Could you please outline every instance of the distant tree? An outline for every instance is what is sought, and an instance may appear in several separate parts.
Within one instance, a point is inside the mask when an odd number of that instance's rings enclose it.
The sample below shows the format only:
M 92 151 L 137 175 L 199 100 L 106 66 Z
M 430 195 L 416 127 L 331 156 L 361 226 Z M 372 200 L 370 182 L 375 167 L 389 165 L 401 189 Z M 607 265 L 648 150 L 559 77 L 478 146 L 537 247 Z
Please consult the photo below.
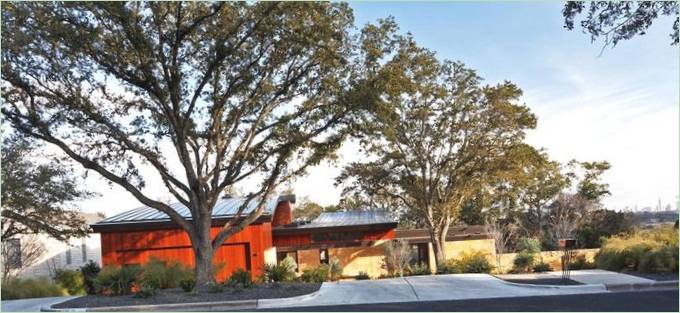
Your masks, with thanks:
M 602 177 L 606 171 L 610 169 L 611 165 L 606 161 L 580 162 L 572 159 L 567 165 L 569 169 L 566 174 L 568 186 L 572 185 L 576 188 L 576 192 L 586 199 L 591 201 L 598 202 L 604 197 L 610 195 L 609 186 L 607 183 L 602 182 Z
M 365 117 L 361 135 L 362 144 L 368 153 L 376 157 L 374 161 L 349 164 L 338 179 L 347 182 L 345 192 L 358 189 L 369 195 L 380 195 L 398 200 L 421 222 L 427 227 L 434 250 L 437 264 L 441 265 L 446 259 L 444 245 L 449 226 L 460 221 L 461 206 L 497 171 L 503 171 L 508 151 L 520 143 L 524 137 L 524 131 L 535 126 L 536 118 L 525 105 L 516 104 L 522 91 L 509 81 L 493 86 L 482 86 L 480 78 L 475 72 L 456 62 L 439 62 L 432 52 L 418 47 L 409 36 L 397 38 L 398 46 L 394 60 L 384 65 L 385 78 L 380 82 L 386 84 L 385 92 L 381 94 L 382 106 Z
M 407 241 L 399 239 L 397 240 L 392 240 L 384 244 L 385 255 L 384 260 L 384 267 L 391 276 L 399 276 L 403 278 L 404 272 L 409 265 L 411 260 L 411 253 L 410 246 Z
M 494 242 L 496 268 L 498 271 L 502 271 L 501 263 L 502 255 L 507 252 L 511 242 L 510 241 L 514 238 L 517 231 L 517 225 L 505 220 L 505 221 L 493 216 L 487 218 L 485 225 L 486 232 L 490 235 Z
M 623 233 L 627 233 L 633 230 L 635 225 L 635 220 L 632 214 L 605 209 L 597 209 L 590 213 L 588 217 L 576 232 L 576 238 L 580 248 L 599 248 L 601 244 L 600 238 L 614 236 Z
M 10 279 L 15 278 L 18 273 L 27 268 L 37 263 L 38 260 L 46 253 L 46 249 L 43 243 L 42 244 L 36 235 L 25 235 L 23 236 L 9 239 L 2 242 L 2 278 L 3 282 Z
M 308 197 L 303 197 L 295 207 L 293 214 L 295 221 L 309 221 L 314 219 L 320 215 L 324 208 L 320 205 L 312 201 Z
M 3 141 L 1 178 L 2 184 L 1 239 L 3 243 L 12 238 L 17 238 L 21 235 L 44 233 L 60 241 L 67 241 L 72 237 L 81 237 L 87 235 L 89 227 L 75 206 L 74 202 L 88 198 L 95 195 L 83 189 L 83 184 L 76 176 L 72 167 L 68 165 L 68 160 L 62 160 L 53 155 L 43 153 L 44 146 L 35 141 L 31 141 L 16 135 L 10 135 Z
M 603 49 L 610 45 L 615 46 L 621 40 L 628 40 L 637 35 L 644 35 L 655 19 L 661 16 L 668 16 L 675 19 L 670 36 L 672 45 L 678 45 L 678 1 L 568 1 L 565 5 L 562 12 L 565 19 L 564 27 L 573 31 L 577 16 L 585 12 L 586 16 L 579 22 L 584 33 L 589 33 L 593 42 L 601 38 L 604 42 Z
M 301 3 L 267 2 L 11 2 L 2 5 L 2 114 L 22 134 L 53 144 L 78 163 L 124 189 L 145 205 L 164 213 L 189 235 L 193 249 L 197 283 L 202 285 L 213 281 L 213 255 L 225 240 L 257 219 L 277 187 L 327 158 L 341 145 L 352 125 L 353 114 L 373 105 L 378 86 L 372 70 L 380 68 L 380 54 L 390 43 L 382 37 L 395 29 L 369 25 L 357 37 L 350 33 L 354 30 L 352 11 L 346 3 L 311 2 Z M 226 189 L 250 178 L 259 186 L 245 195 L 243 205 L 236 209 L 234 218 L 222 225 L 216 236 L 211 234 L 212 209 Z M 142 175 L 142 168 L 150 169 L 177 201 L 188 208 L 191 218 L 185 218 L 166 203 L 152 199 L 143 189 L 150 176 Z M 257 208 L 247 215 L 243 213 L 250 204 Z

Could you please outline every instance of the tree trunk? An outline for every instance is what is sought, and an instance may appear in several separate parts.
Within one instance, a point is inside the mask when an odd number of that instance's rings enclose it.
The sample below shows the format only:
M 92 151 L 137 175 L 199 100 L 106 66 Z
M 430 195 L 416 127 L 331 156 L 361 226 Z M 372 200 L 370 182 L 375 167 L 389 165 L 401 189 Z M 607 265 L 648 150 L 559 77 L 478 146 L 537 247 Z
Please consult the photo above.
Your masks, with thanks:
M 445 241 L 445 235 L 442 236 L 442 231 L 433 229 L 430 231 L 430 235 L 434 253 L 435 255 L 435 263 L 437 268 L 445 264 L 446 260 Z
M 195 256 L 195 274 L 197 286 L 202 286 L 215 281 L 213 270 L 213 261 L 214 251 L 212 246 L 212 242 L 210 234 L 210 227 L 202 227 L 197 230 L 197 235 L 194 242 L 192 239 L 192 243 Z

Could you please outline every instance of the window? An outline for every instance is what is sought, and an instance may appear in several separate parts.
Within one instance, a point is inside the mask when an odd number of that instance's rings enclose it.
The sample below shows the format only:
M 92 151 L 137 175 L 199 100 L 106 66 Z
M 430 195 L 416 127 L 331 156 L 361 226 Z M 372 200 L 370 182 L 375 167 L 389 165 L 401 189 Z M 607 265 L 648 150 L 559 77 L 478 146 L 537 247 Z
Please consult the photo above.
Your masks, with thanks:
M 419 243 L 410 245 L 411 253 L 411 265 L 422 265 L 429 266 L 429 251 L 427 243 Z
M 297 273 L 298 269 L 297 263 L 298 265 L 297 251 L 290 251 L 288 252 L 278 252 L 277 255 L 277 263 L 279 263 L 285 259 L 286 257 L 290 257 L 294 260 L 296 265 L 295 270 Z
M 319 252 L 320 264 L 329 264 L 329 260 L 328 251 L 327 249 L 320 249 Z
M 81 244 L 81 251 L 82 259 L 82 263 L 86 263 L 87 261 L 87 247 L 85 242 L 84 240 Z
M 2 249 L 7 252 L 7 261 L 9 268 L 14 269 L 21 268 L 22 266 L 21 244 L 20 239 L 16 238 L 10 238 L 6 242 L 2 244 L 6 246 L 6 250 Z
M 70 247 L 66 252 L 66 263 L 67 265 L 71 265 L 72 263 L 72 252 Z

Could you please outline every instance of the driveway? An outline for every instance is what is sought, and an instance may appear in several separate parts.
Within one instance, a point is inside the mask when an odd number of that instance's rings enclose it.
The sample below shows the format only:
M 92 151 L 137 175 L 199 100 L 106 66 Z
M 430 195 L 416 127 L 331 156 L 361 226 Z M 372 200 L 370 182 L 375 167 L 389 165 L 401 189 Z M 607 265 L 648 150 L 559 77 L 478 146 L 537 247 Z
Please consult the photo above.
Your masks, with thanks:
M 591 270 L 574 270 L 570 272 L 570 279 L 585 284 L 603 284 L 607 285 L 624 284 L 638 284 L 651 283 L 656 282 L 653 280 L 615 272 L 597 269 L 593 269 Z M 521 274 L 516 274 L 498 275 L 498 277 L 506 279 L 522 279 L 545 278 L 560 278 L 562 274 L 561 270 L 552 272 Z
M 1 311 L 6 312 L 39 312 L 42 307 L 48 307 L 54 304 L 68 300 L 77 297 L 75 296 L 68 296 L 64 297 L 57 297 L 35 298 L 15 300 L 1 300 Z
M 258 300 L 258 309 L 288 307 L 358 304 L 371 303 L 385 303 L 419 301 L 452 300 L 532 296 L 578 294 L 607 292 L 603 285 L 555 286 L 523 286 L 509 283 L 487 274 L 455 274 L 447 275 L 414 276 L 401 278 L 326 283 L 314 294 L 294 298 L 282 299 Z

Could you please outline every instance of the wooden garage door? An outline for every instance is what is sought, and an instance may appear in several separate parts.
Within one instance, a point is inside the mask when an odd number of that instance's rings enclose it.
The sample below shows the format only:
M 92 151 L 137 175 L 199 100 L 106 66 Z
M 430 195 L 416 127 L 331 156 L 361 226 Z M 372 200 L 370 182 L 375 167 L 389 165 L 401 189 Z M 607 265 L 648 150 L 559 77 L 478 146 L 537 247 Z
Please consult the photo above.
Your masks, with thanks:
M 174 247 L 151 249 L 146 250 L 142 249 L 119 251 L 120 259 L 120 264 L 129 265 L 140 265 L 146 263 L 150 258 L 154 257 L 166 261 L 176 261 L 180 263 L 193 268 L 194 264 L 194 254 L 191 247 L 186 246 L 182 247 Z M 221 281 L 229 277 L 230 274 L 237 269 L 241 269 L 250 270 L 250 251 L 248 243 L 237 243 L 233 244 L 225 244 L 217 251 L 213 262 L 221 269 L 218 273 L 216 278 Z

